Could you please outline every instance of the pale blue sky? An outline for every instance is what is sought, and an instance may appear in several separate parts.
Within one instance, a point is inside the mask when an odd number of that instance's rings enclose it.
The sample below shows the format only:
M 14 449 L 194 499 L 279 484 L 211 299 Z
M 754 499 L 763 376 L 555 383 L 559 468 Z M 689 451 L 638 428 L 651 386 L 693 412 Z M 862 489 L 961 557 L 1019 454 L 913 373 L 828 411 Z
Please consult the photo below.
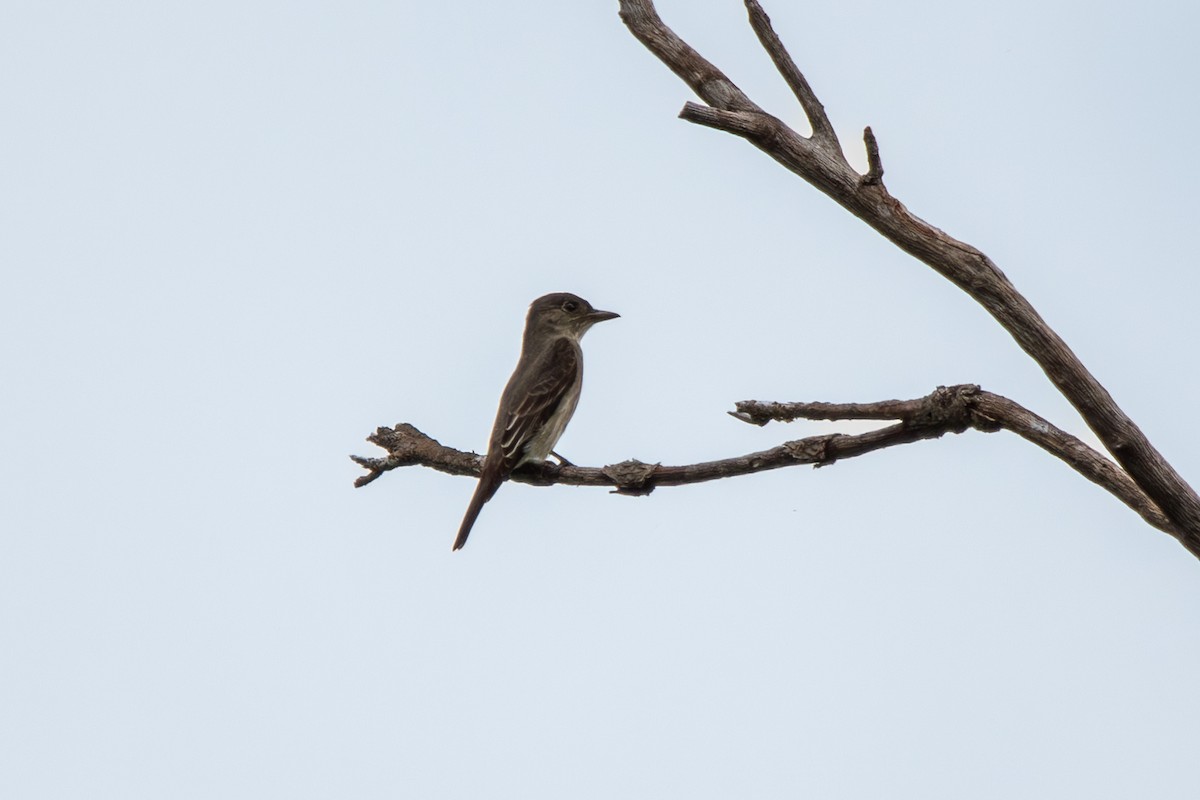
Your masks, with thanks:
M 407 420 L 447 444 L 481 451 L 532 298 L 570 290 L 623 317 L 588 334 L 584 399 L 558 450 L 582 465 L 639 459 L 676 464 L 749 452 L 838 425 L 752 427 L 725 416 L 737 399 L 860 401 L 923 395 L 939 384 L 978 382 L 1083 435 L 1082 424 L 1013 342 L 965 296 L 742 141 L 674 118 L 691 93 L 626 32 L 612 3 L 7 3 L 0 5 L 0 363 L 5 364 L 0 562 L 0 794 L 7 798 L 1061 798 L 1194 798 L 1200 688 L 1200 563 L 1065 466 L 1009 435 L 966 434 L 812 470 L 800 468 L 629 499 L 586 488 L 505 486 L 484 512 L 464 552 L 449 549 L 473 483 L 426 470 L 398 471 L 359 491 L 348 453 L 376 453 L 362 438 L 377 426 Z M 860 165 L 862 126 L 876 130 L 891 191 L 919 215 L 991 255 L 1186 477 L 1200 480 L 1200 434 L 1192 424 L 1200 279 L 1194 251 L 1199 13 L 1178 3 L 770 3 L 766 7 Z M 664 18 L 762 105 L 798 125 L 802 116 L 732 0 L 659 3 Z

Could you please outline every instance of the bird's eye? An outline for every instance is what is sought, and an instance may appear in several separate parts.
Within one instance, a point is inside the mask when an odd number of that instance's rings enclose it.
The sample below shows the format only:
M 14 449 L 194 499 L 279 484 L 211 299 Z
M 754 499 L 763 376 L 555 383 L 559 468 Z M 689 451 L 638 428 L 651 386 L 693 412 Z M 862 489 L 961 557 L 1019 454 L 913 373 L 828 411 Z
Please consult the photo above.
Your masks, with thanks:
M 564 310 L 570 313 L 577 311 L 579 306 L 578 303 L 572 300 L 570 300 L 565 302 L 562 306 L 563 310 Z

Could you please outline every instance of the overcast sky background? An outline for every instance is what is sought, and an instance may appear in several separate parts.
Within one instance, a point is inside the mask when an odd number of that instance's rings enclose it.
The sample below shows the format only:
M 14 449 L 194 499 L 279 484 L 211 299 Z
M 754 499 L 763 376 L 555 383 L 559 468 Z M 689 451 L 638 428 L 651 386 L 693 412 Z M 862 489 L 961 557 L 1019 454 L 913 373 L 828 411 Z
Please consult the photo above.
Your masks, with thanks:
M 783 798 L 1195 797 L 1200 730 L 1200 562 L 1059 462 L 1009 434 L 951 436 L 813 470 L 797 468 L 628 499 L 590 488 L 505 486 L 485 510 L 465 551 L 449 551 L 473 482 L 418 468 L 394 472 L 357 491 L 349 453 L 378 454 L 363 438 L 376 427 L 407 420 L 446 444 L 482 451 L 532 298 L 571 290 L 623 316 L 589 333 L 584 399 L 558 450 L 583 466 L 639 458 L 676 464 L 741 454 L 842 425 L 747 426 L 725 415 L 738 399 L 861 401 L 922 396 L 941 383 L 978 382 L 1083 435 L 1080 421 L 1006 334 L 966 297 L 743 141 L 675 119 L 691 92 L 626 32 L 614 3 L 6 2 L 0 5 L 0 360 L 5 372 L 0 434 L 0 794 L 7 798 Z M 766 7 L 861 168 L 863 125 L 877 132 L 890 190 L 917 214 L 991 255 L 1185 476 L 1200 481 L 1197 271 L 1197 9 L 1177 2 L 842 3 L 774 1 Z M 766 108 L 799 126 L 803 117 L 733 1 L 662 1 L 663 18 Z

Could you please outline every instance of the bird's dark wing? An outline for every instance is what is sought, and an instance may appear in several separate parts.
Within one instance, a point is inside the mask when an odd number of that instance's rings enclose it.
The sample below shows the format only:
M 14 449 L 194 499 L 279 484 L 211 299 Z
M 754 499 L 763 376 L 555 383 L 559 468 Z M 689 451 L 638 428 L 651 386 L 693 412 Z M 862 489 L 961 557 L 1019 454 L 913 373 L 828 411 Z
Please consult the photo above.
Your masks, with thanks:
M 576 385 L 581 367 L 578 346 L 564 337 L 558 340 L 529 367 L 531 372 L 525 373 L 525 363 L 519 365 L 503 395 L 479 481 L 460 527 L 453 549 L 458 550 L 464 545 L 481 510 L 524 457 L 527 445 L 545 426 Z M 537 375 L 532 384 L 519 377 L 526 374 Z
M 525 457 L 525 448 L 550 420 L 563 402 L 572 392 L 578 380 L 581 363 L 578 345 L 565 338 L 560 338 L 541 356 L 534 372 L 539 377 L 525 390 L 513 385 L 510 390 L 518 390 L 521 396 L 510 396 L 510 391 L 506 389 L 501 418 L 497 418 L 491 445 L 503 453 L 506 475 Z

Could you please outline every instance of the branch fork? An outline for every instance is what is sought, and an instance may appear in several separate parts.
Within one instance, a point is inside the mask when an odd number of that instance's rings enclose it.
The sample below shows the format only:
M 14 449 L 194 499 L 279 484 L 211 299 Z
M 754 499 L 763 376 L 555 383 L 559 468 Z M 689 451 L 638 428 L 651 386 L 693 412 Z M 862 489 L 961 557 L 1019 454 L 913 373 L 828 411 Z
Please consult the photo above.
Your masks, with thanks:
M 1200 557 L 1200 496 L 1172 467 L 1060 337 L 990 259 L 973 246 L 956 239 L 914 215 L 885 189 L 878 141 L 869 127 L 863 132 L 869 170 L 861 176 L 847 165 L 837 136 L 820 101 L 775 32 L 759 0 L 744 0 L 751 27 L 802 107 L 813 133 L 806 138 L 761 109 L 717 68 L 672 33 L 660 19 L 651 0 L 620 0 L 621 17 L 633 35 L 688 85 L 708 106 L 688 103 L 680 115 L 683 119 L 744 138 L 854 214 L 898 247 L 939 273 L 984 307 L 1040 367 L 1105 446 L 1127 478 L 1167 522 L 1166 527 L 1192 552 Z M 667 40 L 680 43 L 670 48 L 658 45 Z M 690 79 L 703 74 L 703 83 Z

